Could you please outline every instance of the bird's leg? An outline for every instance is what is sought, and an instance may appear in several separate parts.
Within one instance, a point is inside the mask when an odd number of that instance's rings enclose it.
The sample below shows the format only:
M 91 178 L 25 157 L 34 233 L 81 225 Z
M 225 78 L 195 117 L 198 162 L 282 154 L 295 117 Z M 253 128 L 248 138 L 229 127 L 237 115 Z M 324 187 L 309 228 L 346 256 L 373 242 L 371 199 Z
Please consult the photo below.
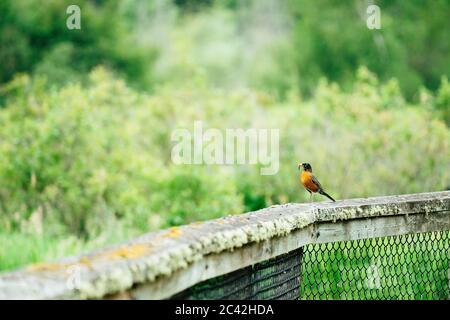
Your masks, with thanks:
M 314 202 L 313 201 L 313 194 L 314 193 L 310 192 L 310 203 Z

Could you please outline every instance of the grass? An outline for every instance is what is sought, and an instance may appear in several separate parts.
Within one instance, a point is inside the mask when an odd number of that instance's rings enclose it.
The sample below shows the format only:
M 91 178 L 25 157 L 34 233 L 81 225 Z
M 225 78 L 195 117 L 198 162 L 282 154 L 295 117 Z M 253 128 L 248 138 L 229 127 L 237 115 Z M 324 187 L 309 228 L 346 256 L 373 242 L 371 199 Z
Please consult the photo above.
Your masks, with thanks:
M 54 260 L 66 256 L 72 255 L 89 249 L 92 245 L 73 236 L 58 237 L 54 237 L 43 235 L 38 235 L 14 233 L 0 233 L 0 243 L 2 244 L 0 248 L 0 271 L 6 271 L 18 268 L 28 264 Z
M 39 235 L 15 232 L 0 232 L 0 272 L 13 270 L 29 264 L 46 261 L 54 261 L 67 256 L 76 255 L 133 238 L 139 235 L 139 230 L 128 229 L 117 225 L 113 228 L 109 228 L 99 236 L 93 239 L 85 240 L 72 235 L 51 236 L 44 234 Z

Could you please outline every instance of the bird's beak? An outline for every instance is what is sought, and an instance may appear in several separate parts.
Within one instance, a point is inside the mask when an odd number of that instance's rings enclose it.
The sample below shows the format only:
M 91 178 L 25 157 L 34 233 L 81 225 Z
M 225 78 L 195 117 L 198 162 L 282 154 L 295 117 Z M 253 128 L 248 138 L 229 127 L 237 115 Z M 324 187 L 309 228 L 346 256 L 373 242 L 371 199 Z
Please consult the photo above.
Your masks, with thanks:
M 300 169 L 303 165 L 303 163 L 299 163 L 298 165 L 298 169 Z

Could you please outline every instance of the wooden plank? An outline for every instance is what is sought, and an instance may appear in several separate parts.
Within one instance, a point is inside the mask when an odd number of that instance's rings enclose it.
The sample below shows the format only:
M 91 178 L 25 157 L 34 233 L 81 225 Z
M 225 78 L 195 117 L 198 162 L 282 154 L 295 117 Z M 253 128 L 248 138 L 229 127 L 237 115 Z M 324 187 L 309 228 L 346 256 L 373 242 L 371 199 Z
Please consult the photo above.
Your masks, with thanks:
M 66 258 L 56 262 L 33 265 L 21 270 L 0 275 L 0 299 L 73 299 L 102 298 L 122 292 L 129 291 L 124 297 L 147 298 L 163 298 L 201 281 L 251 265 L 290 251 L 309 243 L 313 243 L 439 230 L 449 230 L 450 191 L 346 200 L 308 204 L 290 204 L 275 206 L 257 211 L 150 233 L 131 241 L 99 250 L 86 255 Z
M 131 299 L 160 299 L 167 298 L 202 281 L 240 269 L 266 260 L 296 249 L 307 244 L 316 243 L 325 243 L 349 240 L 365 239 L 424 232 L 450 230 L 450 211 L 445 212 L 438 212 L 431 217 L 424 214 L 416 214 L 410 217 L 400 216 L 390 216 L 351 220 L 334 223 L 326 222 L 320 222 L 302 229 L 297 230 L 286 236 L 248 245 L 238 250 L 209 255 L 191 265 L 187 269 L 181 270 L 167 277 L 162 277 L 151 283 L 140 285 L 128 292 Z

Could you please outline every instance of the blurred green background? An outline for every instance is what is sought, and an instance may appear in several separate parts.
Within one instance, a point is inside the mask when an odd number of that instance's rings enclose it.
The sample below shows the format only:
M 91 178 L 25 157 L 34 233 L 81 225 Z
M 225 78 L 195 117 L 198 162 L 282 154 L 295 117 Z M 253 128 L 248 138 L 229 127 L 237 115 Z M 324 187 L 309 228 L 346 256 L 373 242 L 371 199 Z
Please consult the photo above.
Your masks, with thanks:
M 0 6 L 0 270 L 10 269 L 29 263 L 77 253 L 129 238 L 156 229 L 253 210 L 279 203 L 307 201 L 309 195 L 299 186 L 297 166 L 298 161 L 310 162 L 326 190 L 336 199 L 445 190 L 450 187 L 450 34 L 450 1 L 375 1 L 381 9 L 381 30 L 369 30 L 366 25 L 368 1 L 296 0 L 191 0 L 117 1 L 1 0 Z M 171 131 L 179 127 L 192 128 L 195 120 L 202 120 L 206 128 L 280 128 L 280 171 L 274 176 L 260 176 L 259 166 L 176 166 L 171 161 Z M 71 3 L 81 7 L 81 30 L 68 30 L 66 9 Z

